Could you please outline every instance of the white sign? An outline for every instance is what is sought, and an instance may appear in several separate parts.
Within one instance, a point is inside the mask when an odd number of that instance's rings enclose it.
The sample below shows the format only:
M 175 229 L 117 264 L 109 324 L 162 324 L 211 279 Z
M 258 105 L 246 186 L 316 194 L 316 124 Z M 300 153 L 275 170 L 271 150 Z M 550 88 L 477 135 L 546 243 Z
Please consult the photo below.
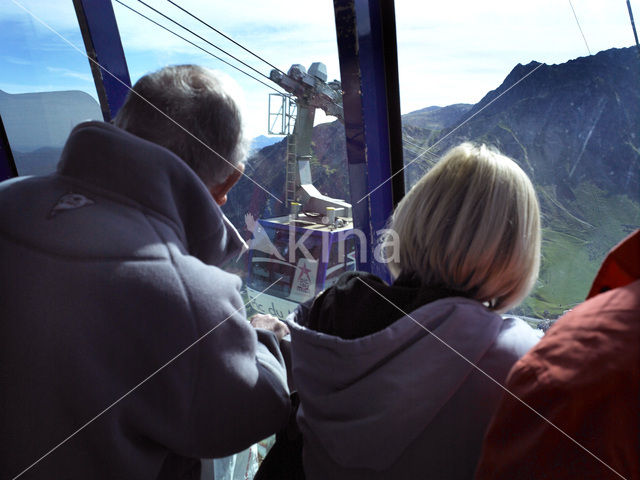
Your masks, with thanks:
M 260 292 L 247 287 L 247 293 L 249 297 L 251 307 L 258 313 L 269 314 L 274 316 L 283 321 L 288 315 L 294 311 L 298 304 L 294 302 L 278 297 L 266 294 L 267 293 L 260 294 Z
M 303 302 L 314 297 L 315 293 L 316 278 L 318 269 L 318 261 L 316 260 L 304 258 L 300 258 L 298 261 L 289 299 L 299 303 Z

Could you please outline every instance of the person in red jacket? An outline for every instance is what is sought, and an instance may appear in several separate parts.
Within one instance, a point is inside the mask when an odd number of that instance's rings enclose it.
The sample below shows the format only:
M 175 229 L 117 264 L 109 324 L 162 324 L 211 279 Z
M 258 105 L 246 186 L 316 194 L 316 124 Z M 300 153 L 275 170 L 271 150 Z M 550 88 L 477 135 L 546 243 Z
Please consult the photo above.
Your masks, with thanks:
M 559 319 L 542 340 L 514 366 L 507 379 L 507 387 L 519 400 L 506 393 L 486 435 L 480 463 L 476 472 L 476 479 L 640 479 L 640 229 L 623 241 L 610 252 L 601 267 L 585 302 Z

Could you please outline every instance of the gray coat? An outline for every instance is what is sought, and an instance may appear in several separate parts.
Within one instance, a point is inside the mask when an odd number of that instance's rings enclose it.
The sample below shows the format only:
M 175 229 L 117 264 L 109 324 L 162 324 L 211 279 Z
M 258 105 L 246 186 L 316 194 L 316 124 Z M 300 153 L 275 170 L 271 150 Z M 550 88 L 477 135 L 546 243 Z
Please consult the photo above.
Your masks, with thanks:
M 177 478 L 198 475 L 199 458 L 229 455 L 278 430 L 288 420 L 289 400 L 284 365 L 273 333 L 253 330 L 246 320 L 240 289 L 242 280 L 216 267 L 239 251 L 244 244 L 196 175 L 173 153 L 100 121 L 77 125 L 66 144 L 57 173 L 50 176 L 18 178 L 0 184 L 0 380 L 0 478 L 13 478 L 91 419 L 96 419 L 28 471 L 22 478 L 123 479 Z
M 512 365 L 537 342 L 538 336 L 525 322 L 515 319 L 503 319 L 476 301 L 458 297 L 449 297 L 426 304 L 374 334 L 349 341 L 302 327 L 306 319 L 290 317 L 293 382 L 299 393 L 300 403 L 297 419 L 304 438 L 303 461 L 307 480 L 408 479 L 472 479 L 480 453 L 483 435 L 504 391 L 472 365 L 477 366 L 498 382 L 503 383 Z M 375 310 L 375 302 L 384 300 L 370 298 L 367 308 Z

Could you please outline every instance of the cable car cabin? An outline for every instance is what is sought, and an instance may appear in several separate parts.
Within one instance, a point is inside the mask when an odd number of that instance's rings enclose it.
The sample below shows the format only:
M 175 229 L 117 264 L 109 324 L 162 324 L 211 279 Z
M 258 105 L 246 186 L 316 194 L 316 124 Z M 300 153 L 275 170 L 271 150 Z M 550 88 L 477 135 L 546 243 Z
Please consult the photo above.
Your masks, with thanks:
M 258 220 L 259 225 L 254 231 L 254 238 L 250 244 L 247 290 L 251 306 L 256 312 L 272 314 L 283 320 L 297 305 L 313 298 L 321 291 L 336 283 L 342 273 L 356 269 L 356 240 L 353 234 L 353 221 L 346 217 L 338 217 L 332 225 L 319 222 L 318 217 L 302 213 L 292 220 L 289 216 Z
M 269 135 L 287 136 L 286 158 L 279 158 L 287 180 L 283 197 L 274 187 L 277 174 L 264 179 L 256 172 L 259 158 L 247 163 L 246 178 L 286 208 L 299 201 L 302 212 L 254 221 L 246 273 L 247 307 L 283 319 L 295 308 L 337 282 L 343 272 L 359 269 L 391 280 L 385 265 L 375 260 L 376 235 L 385 228 L 395 205 L 447 148 L 463 141 L 495 143 L 532 173 L 545 216 L 542 271 L 534 293 L 517 313 L 548 323 L 582 300 L 605 252 L 640 224 L 638 119 L 637 56 L 629 46 L 626 12 L 609 8 L 593 8 L 592 25 L 605 25 L 594 56 L 586 42 L 563 47 L 559 42 L 574 25 L 571 17 L 556 14 L 555 7 L 539 8 L 525 16 L 524 2 L 467 2 L 462 16 L 459 8 L 418 8 L 419 2 L 398 2 L 397 42 L 394 1 L 337 0 L 325 6 L 330 15 L 322 16 L 323 8 L 307 0 L 307 8 L 264 9 L 258 2 L 243 2 L 241 15 L 202 7 L 198 2 L 140 2 L 121 0 L 70 0 L 58 2 L 14 0 L 3 3 L 0 34 L 5 53 L 0 58 L 0 182 L 21 175 L 46 175 L 54 171 L 69 132 L 78 122 L 91 119 L 113 120 L 131 88 L 130 65 L 135 76 L 172 64 L 196 64 L 218 69 L 231 76 L 248 95 L 248 136 L 258 140 L 263 131 L 262 106 L 267 92 L 276 92 L 282 126 L 276 133 L 269 103 Z M 48 428 L 34 415 L 24 417 L 24 427 L 34 434 L 25 442 L 11 442 L 12 453 L 26 456 L 6 477 L 17 478 L 28 472 L 41 477 L 64 476 L 46 464 L 89 431 L 137 393 L 151 379 L 210 334 L 225 335 L 214 327 L 190 345 L 177 338 L 170 358 L 158 357 L 158 365 L 140 375 L 120 377 L 117 391 L 96 409 L 65 407 L 74 425 L 25 455 Z M 271 439 L 230 457 L 202 461 L 202 478 L 252 478 Z M 339 167 L 348 174 L 340 192 L 326 188 L 336 170 L 326 162 L 343 153 L 336 134 L 313 137 L 316 109 L 344 123 L 344 160 Z M 232 193 L 227 208 L 238 202 L 232 222 L 239 228 L 246 211 L 275 211 L 271 204 L 250 206 L 248 189 L 241 195 Z M 3 352 L 18 352 L 39 368 L 61 369 L 57 364 L 44 365 L 40 351 L 36 358 L 3 330 Z M 122 363 L 119 353 L 142 348 L 141 353 L 157 353 L 138 335 L 118 344 L 111 360 Z M 339 79 L 328 82 L 326 65 L 315 61 L 307 70 L 297 62 L 286 72 L 278 69 L 291 61 L 323 60 Z M 54 329 L 62 334 L 82 328 L 81 313 Z M 36 274 L 25 280 L 24 298 L 46 285 Z M 311 177 L 311 160 L 328 167 L 314 187 Z M 61 402 L 63 389 L 42 390 L 44 399 Z M 103 338 L 93 334 L 96 344 L 79 345 L 72 353 L 90 352 Z M 242 36 L 249 49 L 207 22 Z M 221 432 L 211 430 L 211 436 L 231 454 L 227 444 Z M 97 362 L 81 362 L 79 370 L 100 381 L 89 369 Z M 164 416 L 149 425 L 164 433 Z M 237 424 L 248 421 L 224 411 Z M 400 82 L 403 86 L 403 117 L 400 106 Z M 74 307 L 60 299 L 61 311 Z M 233 53 L 249 54 L 247 63 Z M 483 35 L 488 25 L 497 35 Z M 42 410 L 53 419 L 53 408 Z M 326 197 L 321 191 L 347 200 Z M 546 29 L 541 43 L 540 24 Z M 300 10 L 314 12 L 301 17 Z M 234 44 L 228 46 L 217 35 Z

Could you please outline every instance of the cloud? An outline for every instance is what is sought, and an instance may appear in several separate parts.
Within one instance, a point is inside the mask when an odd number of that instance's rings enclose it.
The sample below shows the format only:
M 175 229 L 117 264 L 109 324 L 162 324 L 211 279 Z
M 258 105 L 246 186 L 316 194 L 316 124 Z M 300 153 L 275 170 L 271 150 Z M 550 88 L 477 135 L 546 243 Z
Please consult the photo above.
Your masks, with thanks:
M 38 29 L 46 29 L 23 9 L 29 10 L 32 14 L 48 24 L 53 28 L 62 33 L 66 33 L 79 30 L 77 19 L 72 1 L 30 0 L 6 0 L 0 3 L 0 17 L 3 23 L 10 21 L 16 21 L 35 24 Z
M 25 59 L 4 55 L 0 58 L 5 61 L 12 64 L 25 66 L 32 65 L 32 61 Z
M 335 64 L 335 74 L 337 78 L 338 63 L 333 10 L 329 5 L 315 9 L 314 15 L 300 15 L 301 8 L 299 3 L 291 1 L 278 2 L 278 9 L 268 2 L 244 0 L 240 9 L 237 1 L 203 2 L 193 0 L 180 2 L 182 6 L 215 27 L 262 56 L 271 63 L 284 70 L 294 63 L 310 64 L 320 55 L 327 57 L 327 52 L 335 58 L 331 63 Z M 152 50 L 163 50 L 166 56 L 192 53 L 198 49 L 145 20 L 116 2 L 114 6 L 125 50 L 133 53 Z M 155 8 L 174 18 L 198 34 L 269 75 L 270 67 L 166 2 L 149 2 Z M 131 0 L 122 0 L 137 10 L 227 60 L 234 62 L 224 54 L 138 3 Z M 208 58 L 215 65 L 222 65 L 217 60 Z
M 46 70 L 51 73 L 62 76 L 81 80 L 87 82 L 93 82 L 92 74 L 88 73 L 80 72 L 68 69 L 68 68 L 57 67 L 47 66 Z
M 258 54 L 277 67 L 285 71 L 294 63 L 300 63 L 308 67 L 314 60 L 326 63 L 330 79 L 340 77 L 333 10 L 330 3 L 319 8 L 314 4 L 314 15 L 301 15 L 302 7 L 295 1 L 278 2 L 277 8 L 268 2 L 244 0 L 240 9 L 237 1 L 208 2 L 194 1 L 181 1 L 180 5 Z M 143 74 L 168 64 L 185 63 L 198 63 L 224 72 L 235 79 L 244 92 L 243 116 L 248 134 L 252 137 L 267 133 L 268 94 L 273 91 L 149 22 L 114 1 L 114 9 L 133 82 Z M 152 6 L 170 15 L 198 34 L 231 53 L 268 76 L 271 67 L 249 54 L 165 1 L 148 1 Z M 270 81 L 234 61 L 224 54 L 132 0 L 123 0 L 123 2 L 230 62 L 270 85 Z
M 516 2 L 509 0 L 426 2 L 419 0 L 396 0 L 396 11 L 402 110 L 409 111 L 429 105 L 479 101 L 488 91 L 497 87 L 516 64 L 535 60 L 550 63 L 560 63 L 587 53 L 568 3 L 546 0 L 534 2 Z M 269 2 L 243 0 L 240 9 L 237 1 L 203 2 L 195 0 L 184 0 L 181 5 L 284 70 L 295 62 L 308 66 L 312 61 L 321 61 L 326 64 L 330 78 L 339 78 L 339 66 L 332 6 L 309 0 L 307 9 L 304 1 L 281 1 L 276 8 Z M 154 62 L 153 70 L 167 63 L 178 63 L 182 60 L 195 61 L 223 70 L 235 78 L 246 92 L 247 104 L 253 113 L 249 117 L 256 135 L 264 133 L 268 89 L 156 27 L 119 5 L 114 5 L 127 55 L 135 55 L 136 60 L 143 54 Z M 593 52 L 616 46 L 629 45 L 624 32 L 630 29 L 625 5 L 613 5 L 596 0 L 575 0 L 574 5 Z M 152 5 L 267 74 L 270 68 L 186 15 L 165 1 L 152 1 Z M 122 0 L 164 24 L 171 25 L 133 0 Z M 228 57 L 198 40 L 193 40 L 223 57 Z M 174 24 L 171 29 L 193 38 Z M 311 15 L 299 14 L 311 10 Z
M 539 0 L 535 2 L 515 2 L 511 0 L 486 0 L 482 2 L 458 1 L 431 3 L 403 0 L 397 0 L 396 6 L 400 92 L 403 113 L 432 105 L 445 105 L 458 102 L 475 103 L 490 90 L 495 89 L 517 63 L 526 64 L 533 60 L 551 64 L 560 63 L 588 54 L 569 4 L 555 0 Z M 614 47 L 628 46 L 633 42 L 628 14 L 624 2 L 604 2 L 597 0 L 574 0 L 574 6 L 592 53 Z
M 54 91 L 56 87 L 52 84 L 42 83 L 9 83 L 3 82 L 0 86 L 0 91 L 11 94 L 17 94 L 39 92 L 45 92 Z

